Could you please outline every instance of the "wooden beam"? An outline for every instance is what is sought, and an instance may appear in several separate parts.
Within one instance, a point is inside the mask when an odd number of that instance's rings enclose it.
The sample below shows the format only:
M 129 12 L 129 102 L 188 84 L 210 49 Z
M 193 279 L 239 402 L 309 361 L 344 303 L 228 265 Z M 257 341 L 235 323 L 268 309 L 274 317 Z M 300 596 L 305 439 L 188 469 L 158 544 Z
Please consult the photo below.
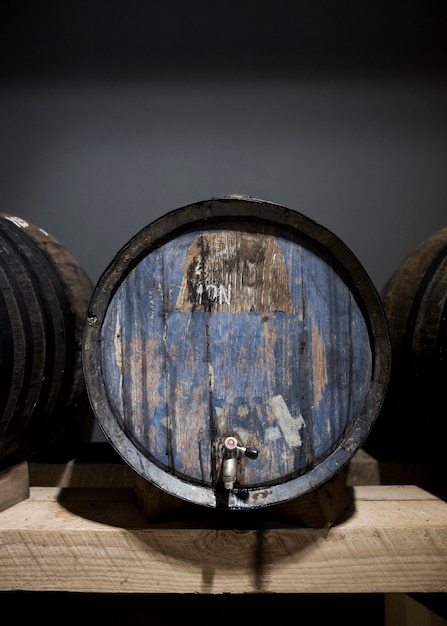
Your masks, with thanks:
M 32 487 L 29 498 L 0 513 L 0 590 L 8 590 L 137 593 L 386 593 L 447 592 L 447 503 L 421 488 L 409 486 L 352 487 L 353 504 L 331 528 L 305 528 L 288 525 L 275 526 L 267 522 L 261 527 L 238 526 L 236 513 L 232 527 L 221 528 L 192 519 L 187 523 L 176 520 L 157 525 L 149 524 L 135 503 L 132 489 L 108 489 Z

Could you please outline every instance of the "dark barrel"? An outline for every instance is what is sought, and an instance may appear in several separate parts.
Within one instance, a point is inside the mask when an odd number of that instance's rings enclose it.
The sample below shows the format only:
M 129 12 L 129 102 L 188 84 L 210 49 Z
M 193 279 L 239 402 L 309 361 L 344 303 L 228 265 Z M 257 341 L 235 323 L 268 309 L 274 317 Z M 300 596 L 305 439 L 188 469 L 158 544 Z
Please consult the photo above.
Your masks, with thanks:
M 176 209 L 143 228 L 117 253 L 94 289 L 84 333 L 83 358 L 88 395 L 102 431 L 125 461 L 143 478 L 173 496 L 203 506 L 238 510 L 263 507 L 287 501 L 316 488 L 335 476 L 366 439 L 381 405 L 388 382 L 390 366 L 389 335 L 381 302 L 367 274 L 353 254 L 333 233 L 297 212 L 273 203 L 242 196 L 226 196 Z
M 45 231 L 21 218 L 5 213 L 0 213 L 0 453 L 0 467 L 25 460 L 49 446 L 63 433 L 76 406 L 86 394 L 82 365 L 82 336 L 86 313 L 93 290 L 93 285 L 87 275 L 67 249 Z
M 391 276 L 381 293 L 381 297 L 388 322 L 393 361 L 392 374 L 386 397 L 373 429 L 364 446 L 367 451 L 379 459 L 387 460 L 427 462 L 444 464 L 447 427 L 447 226 L 434 233 L 422 242 L 404 258 Z

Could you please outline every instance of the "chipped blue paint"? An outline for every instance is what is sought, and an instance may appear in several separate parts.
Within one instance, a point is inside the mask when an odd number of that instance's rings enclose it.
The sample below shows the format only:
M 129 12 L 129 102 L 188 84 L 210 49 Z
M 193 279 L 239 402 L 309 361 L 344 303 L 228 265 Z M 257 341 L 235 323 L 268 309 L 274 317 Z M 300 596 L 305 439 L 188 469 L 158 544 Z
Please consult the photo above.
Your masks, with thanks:
M 229 434 L 238 434 L 244 445 L 259 447 L 259 459 L 246 461 L 245 486 L 273 484 L 298 476 L 315 467 L 332 452 L 363 406 L 372 377 L 372 356 L 367 324 L 350 288 L 331 266 L 318 255 L 295 241 L 276 237 L 283 252 L 295 312 L 226 312 L 175 310 L 189 248 L 200 232 L 183 234 L 151 251 L 126 276 L 109 303 L 101 331 L 101 365 L 109 402 L 117 421 L 142 453 L 170 474 L 206 485 L 212 485 L 216 475 L 215 441 L 221 441 Z M 315 363 L 321 365 L 322 371 L 314 371 Z

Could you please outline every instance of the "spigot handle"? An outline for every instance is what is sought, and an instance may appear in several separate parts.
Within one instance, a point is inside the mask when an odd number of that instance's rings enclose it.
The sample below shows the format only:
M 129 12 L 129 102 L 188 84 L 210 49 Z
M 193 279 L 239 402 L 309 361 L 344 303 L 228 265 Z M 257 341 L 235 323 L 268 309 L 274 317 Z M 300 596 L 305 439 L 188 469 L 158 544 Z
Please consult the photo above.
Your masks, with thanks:
M 257 448 L 251 447 L 249 448 L 245 448 L 244 455 L 249 458 L 255 460 L 253 459 L 257 459 L 259 452 Z
M 235 453 L 241 453 L 245 456 L 253 460 L 257 458 L 259 453 L 258 449 L 254 447 L 250 447 L 246 448 L 238 445 L 235 437 L 230 436 L 225 439 L 224 443 L 224 447 L 226 451 L 227 455 L 231 455 Z
M 238 457 L 242 454 L 251 459 L 256 459 L 258 456 L 258 449 L 253 447 L 248 448 L 239 446 L 235 437 L 231 436 L 225 439 L 223 449 L 224 447 L 224 452 L 222 464 L 222 478 L 225 489 L 229 490 L 233 489 L 237 479 L 237 469 Z

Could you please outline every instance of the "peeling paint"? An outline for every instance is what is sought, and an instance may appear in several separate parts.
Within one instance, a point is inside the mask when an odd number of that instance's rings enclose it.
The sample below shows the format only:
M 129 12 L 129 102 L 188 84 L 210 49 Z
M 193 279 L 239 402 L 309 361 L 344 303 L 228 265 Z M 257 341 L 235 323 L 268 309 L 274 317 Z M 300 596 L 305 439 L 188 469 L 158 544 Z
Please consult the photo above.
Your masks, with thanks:
M 317 407 L 321 400 L 324 388 L 328 382 L 327 362 L 325 346 L 321 335 L 317 326 L 313 324 L 312 329 L 312 363 L 313 375 L 314 397 L 314 403 Z
M 221 232 L 202 234 L 194 240 L 188 251 L 181 285 L 175 309 L 187 312 L 201 310 L 217 312 L 263 312 L 282 311 L 294 314 L 294 306 L 290 292 L 289 279 L 282 249 L 276 238 L 265 234 L 234 231 L 221 231 Z
M 280 395 L 275 395 L 269 401 L 269 408 L 277 422 L 282 432 L 284 438 L 290 447 L 298 447 L 302 445 L 302 441 L 300 431 L 304 425 L 304 419 L 300 413 L 296 416 L 292 416 L 282 396 Z

